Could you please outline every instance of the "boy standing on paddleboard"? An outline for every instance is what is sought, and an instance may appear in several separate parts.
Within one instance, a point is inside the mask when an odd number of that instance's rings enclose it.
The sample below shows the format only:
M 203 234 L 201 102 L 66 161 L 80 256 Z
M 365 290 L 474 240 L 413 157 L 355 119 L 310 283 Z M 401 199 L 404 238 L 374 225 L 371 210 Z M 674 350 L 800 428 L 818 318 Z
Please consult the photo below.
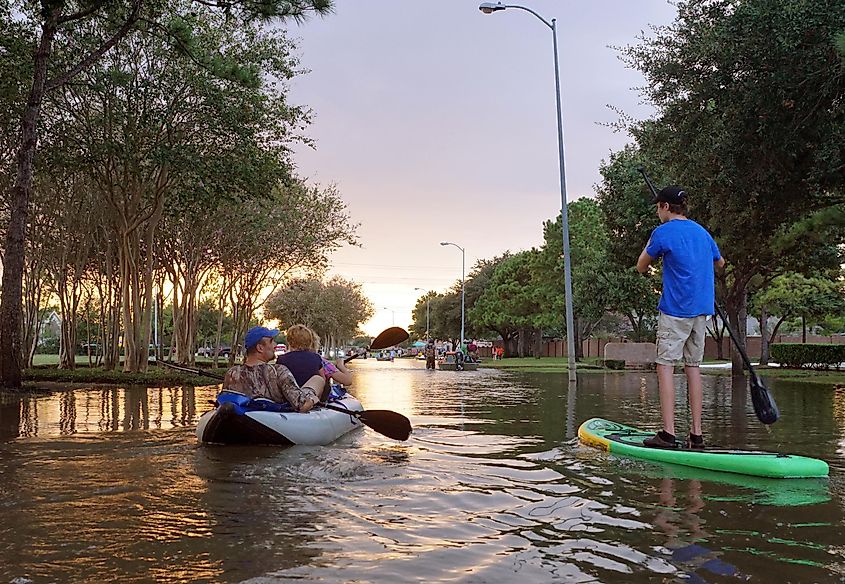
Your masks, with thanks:
M 657 352 L 656 360 L 663 429 L 654 436 L 643 441 L 645 446 L 675 449 L 677 445 L 674 424 L 675 391 L 673 377 L 675 362 L 683 360 L 687 380 L 692 421 L 689 438 L 690 448 L 704 448 L 701 423 L 702 405 L 702 385 L 700 367 L 703 356 L 707 320 L 714 313 L 714 267 L 720 269 L 726 264 L 713 238 L 701 225 L 687 218 L 687 193 L 678 186 L 667 186 L 658 192 L 654 200 L 661 223 L 652 233 L 647 246 L 640 255 L 636 267 L 641 274 L 647 272 L 651 263 L 661 257 L 663 262 L 663 289 L 658 307 Z

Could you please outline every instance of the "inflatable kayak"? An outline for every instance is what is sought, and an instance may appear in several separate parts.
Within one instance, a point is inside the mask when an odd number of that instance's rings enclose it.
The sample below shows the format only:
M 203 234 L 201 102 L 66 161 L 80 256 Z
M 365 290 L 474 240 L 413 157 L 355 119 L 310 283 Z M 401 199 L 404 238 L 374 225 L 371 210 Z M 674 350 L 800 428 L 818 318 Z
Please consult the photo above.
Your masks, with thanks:
M 336 411 L 318 407 L 306 413 L 293 412 L 288 404 L 281 404 L 265 399 L 252 399 L 241 393 L 225 390 L 217 396 L 215 409 L 203 414 L 198 423 L 196 433 L 200 442 L 214 444 L 327 445 L 347 433 L 363 425 L 355 416 Z M 335 388 L 330 405 L 352 411 L 362 411 L 362 404 L 351 395 Z
M 805 457 L 771 452 L 708 448 L 702 450 L 680 447 L 672 449 L 654 448 L 643 446 L 642 441 L 654 433 L 626 426 L 618 423 L 598 418 L 586 420 L 579 428 L 579 438 L 584 444 L 602 449 L 612 453 L 642 459 L 717 471 L 764 477 L 781 478 L 798 478 L 827 477 L 829 472 L 828 464 L 821 460 Z

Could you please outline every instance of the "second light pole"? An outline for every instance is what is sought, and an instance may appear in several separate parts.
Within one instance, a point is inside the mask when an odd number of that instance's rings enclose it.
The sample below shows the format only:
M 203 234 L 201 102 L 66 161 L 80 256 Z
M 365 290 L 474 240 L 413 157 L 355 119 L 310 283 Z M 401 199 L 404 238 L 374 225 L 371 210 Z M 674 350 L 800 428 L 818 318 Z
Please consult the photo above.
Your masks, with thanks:
M 428 342 L 430 338 L 430 294 L 422 288 L 416 287 L 415 286 L 414 290 L 425 291 L 427 296 L 426 299 L 426 342 Z
M 556 27 L 556 19 L 547 20 L 533 10 L 523 6 L 489 2 L 484 2 L 479 5 L 479 10 L 485 14 L 490 14 L 508 9 L 519 9 L 530 13 L 551 29 L 553 40 L 555 82 L 556 97 L 559 155 L 559 163 L 561 206 L 561 215 L 564 264 L 565 309 L 568 362 L 568 380 L 573 383 L 576 379 L 575 344 L 575 333 L 572 300 L 571 266 L 568 219 L 566 188 L 562 113 Z
M 461 350 L 464 343 L 464 335 L 465 329 L 464 325 L 465 321 L 465 308 L 464 304 L 465 292 L 464 288 L 465 286 L 465 249 L 462 247 L 454 243 L 445 241 L 440 243 L 441 246 L 453 246 L 459 249 L 462 253 L 462 268 L 461 291 L 461 326 L 459 347 Z

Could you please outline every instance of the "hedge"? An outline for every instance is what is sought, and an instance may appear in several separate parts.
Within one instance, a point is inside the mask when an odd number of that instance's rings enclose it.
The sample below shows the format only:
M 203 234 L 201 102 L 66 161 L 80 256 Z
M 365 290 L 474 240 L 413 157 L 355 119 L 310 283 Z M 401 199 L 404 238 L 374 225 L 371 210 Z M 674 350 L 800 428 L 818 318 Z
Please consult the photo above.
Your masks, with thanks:
M 625 369 L 625 364 L 626 366 L 625 360 L 615 359 L 603 359 L 602 362 L 605 368 L 616 370 L 621 370 Z
M 807 368 L 821 370 L 834 368 L 838 371 L 845 360 L 845 344 L 778 343 L 771 345 L 770 351 L 772 360 L 787 368 Z
M 25 381 L 105 384 L 138 385 L 153 387 L 180 385 L 213 385 L 219 382 L 204 376 L 199 376 L 161 367 L 151 366 L 146 373 L 125 373 L 120 370 L 105 371 L 101 368 L 89 368 L 85 366 L 79 366 L 74 369 L 59 369 L 54 366 L 43 366 L 35 368 L 26 369 L 22 372 Z M 203 370 L 222 376 L 227 369 L 204 369 Z

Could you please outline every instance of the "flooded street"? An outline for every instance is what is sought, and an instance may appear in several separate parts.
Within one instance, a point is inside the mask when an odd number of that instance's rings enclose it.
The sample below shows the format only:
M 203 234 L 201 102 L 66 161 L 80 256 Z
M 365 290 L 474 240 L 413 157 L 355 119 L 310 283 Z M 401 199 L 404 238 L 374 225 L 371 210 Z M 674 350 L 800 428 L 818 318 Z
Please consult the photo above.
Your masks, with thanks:
M 829 386 L 769 381 L 783 414 L 769 431 L 754 419 L 745 385 L 733 391 L 730 378 L 705 376 L 704 434 L 711 445 L 789 452 L 822 458 L 831 465 L 831 479 L 778 480 L 740 476 L 619 458 L 576 443 L 578 424 L 593 416 L 657 430 L 660 424 L 656 377 L 653 373 L 583 374 L 572 391 L 561 374 L 524 374 L 485 369 L 475 372 L 426 372 L 423 362 L 403 360 L 389 363 L 357 362 L 354 392 L 368 409 L 393 409 L 410 416 L 415 429 L 408 443 L 396 443 L 368 429 L 356 431 L 325 447 L 199 447 L 194 436 L 195 423 L 218 388 L 91 389 L 2 402 L 0 415 L 0 582 L 278 582 L 296 580 L 328 582 L 563 582 L 845 582 L 845 392 Z M 678 428 L 686 429 L 686 416 L 680 413 Z

